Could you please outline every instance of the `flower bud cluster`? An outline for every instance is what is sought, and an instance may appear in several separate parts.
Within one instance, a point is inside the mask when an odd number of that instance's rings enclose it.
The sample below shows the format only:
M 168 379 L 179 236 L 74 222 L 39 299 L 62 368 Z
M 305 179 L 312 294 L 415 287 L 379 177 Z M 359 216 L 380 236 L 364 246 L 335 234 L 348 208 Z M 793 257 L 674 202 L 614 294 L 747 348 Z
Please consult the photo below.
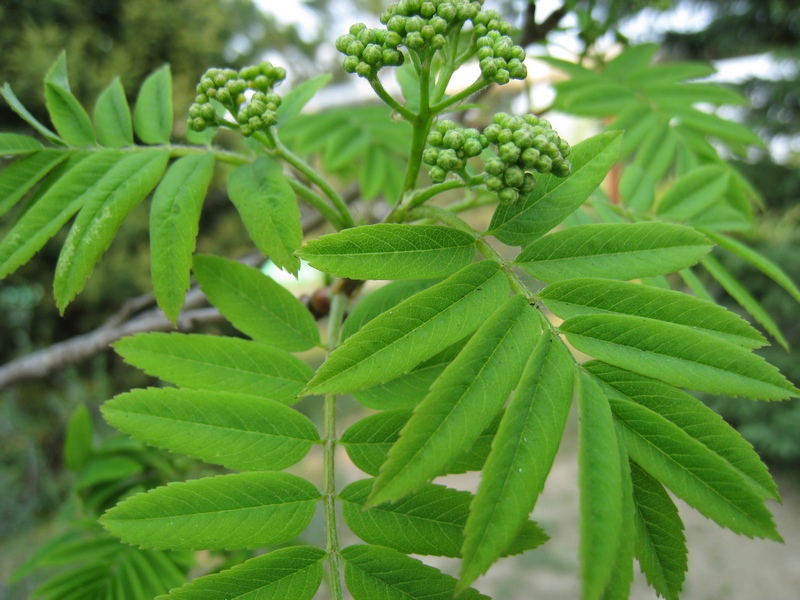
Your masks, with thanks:
M 524 50 L 520 45 L 515 45 L 509 35 L 512 30 L 511 25 L 502 19 L 499 13 L 493 10 L 482 11 L 473 21 L 479 65 L 484 79 L 503 85 L 507 83 L 512 79 L 523 80 L 527 77 L 527 69 L 524 64 L 525 56 Z
M 429 147 L 424 151 L 422 161 L 431 167 L 429 174 L 432 183 L 440 183 L 444 181 L 448 173 L 462 170 L 465 166 L 468 159 L 479 155 L 489 144 L 489 140 L 476 129 L 464 128 L 453 121 L 443 120 L 438 123 L 435 128 L 428 136 L 427 140 Z
M 532 172 L 551 173 L 559 177 L 565 177 L 570 174 L 571 164 L 567 157 L 570 152 L 570 145 L 554 131 L 549 121 L 530 114 L 518 118 L 504 113 L 499 113 L 494 116 L 493 122 L 484 129 L 483 134 L 497 149 L 496 155 L 488 159 L 485 164 L 487 178 L 483 181 L 488 189 L 498 193 L 501 204 L 512 204 L 517 202 L 521 196 L 529 193 L 536 186 Z
M 269 62 L 263 62 L 258 65 L 245 67 L 238 71 L 227 69 L 210 69 L 204 74 L 196 88 L 197 96 L 189 111 L 188 127 L 195 131 L 204 131 L 207 127 L 221 124 L 216 115 L 216 110 L 209 100 L 214 99 L 234 114 L 242 134 L 248 136 L 260 130 L 264 130 L 277 123 L 277 109 L 281 103 L 281 97 L 272 90 L 286 78 L 286 71 L 281 67 L 274 66 Z M 247 90 L 252 91 L 248 99 Z
M 358 23 L 351 26 L 348 34 L 340 36 L 336 41 L 336 49 L 346 55 L 342 67 L 349 73 L 355 73 L 364 78 L 370 78 L 380 69 L 385 66 L 401 66 L 404 61 L 404 56 L 398 48 L 402 41 L 400 34 L 380 28 L 369 29 L 364 23 Z

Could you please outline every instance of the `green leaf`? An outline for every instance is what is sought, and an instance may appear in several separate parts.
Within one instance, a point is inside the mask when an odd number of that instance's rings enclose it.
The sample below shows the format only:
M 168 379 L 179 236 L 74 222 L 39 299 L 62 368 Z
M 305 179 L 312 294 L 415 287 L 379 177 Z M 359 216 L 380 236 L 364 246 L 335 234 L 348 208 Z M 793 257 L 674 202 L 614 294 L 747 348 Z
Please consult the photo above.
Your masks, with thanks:
M 621 511 L 622 520 L 619 535 L 619 542 L 610 578 L 602 596 L 603 600 L 615 600 L 619 598 L 629 598 L 634 575 L 633 569 L 634 555 L 634 503 L 628 455 L 621 435 L 617 431 L 617 444 L 618 448 L 621 480 L 621 494 L 622 498 Z
M 764 506 L 762 498 L 741 475 L 723 459 L 673 423 L 642 405 L 625 399 L 609 387 L 605 387 L 619 429 L 623 436 L 631 458 L 652 476 L 669 488 L 678 496 L 707 517 L 737 533 L 781 541 L 768 510 Z
M 583 364 L 585 369 L 628 399 L 645 407 L 671 422 L 724 460 L 743 477 L 760 496 L 766 499 L 780 500 L 777 487 L 771 477 L 767 468 L 749 443 L 716 413 L 692 396 L 670 385 L 597 361 L 591 361 Z
M 626 80 L 631 74 L 643 69 L 648 68 L 659 49 L 659 45 L 652 43 L 645 43 L 628 46 L 619 54 L 604 65 L 603 75 L 617 79 L 621 79 Z
M 119 395 L 103 405 L 103 414 L 108 422 L 121 431 L 148 444 L 237 470 L 281 470 L 301 460 L 319 438 L 316 428 L 307 417 L 289 407 L 267 398 L 222 392 L 201 390 L 148 388 Z
M 64 445 L 64 460 L 67 468 L 75 472 L 80 471 L 87 462 L 92 452 L 92 442 L 93 428 L 91 416 L 84 403 L 80 403 L 72 413 L 68 423 Z
M 308 80 L 295 87 L 283 96 L 281 104 L 276 111 L 278 116 L 278 122 L 280 126 L 294 119 L 301 112 L 303 108 L 313 97 L 318 92 L 330 82 L 333 77 L 329 74 L 323 74 Z
M 629 76 L 629 81 L 644 88 L 654 85 L 666 83 L 673 83 L 688 79 L 696 79 L 708 77 L 716 73 L 716 69 L 712 66 L 706 63 L 696 62 L 671 62 L 655 65 L 651 65 Z
M 84 147 L 96 145 L 95 133 L 90 118 L 78 101 L 68 90 L 51 83 L 45 83 L 45 96 L 47 109 L 57 132 L 70 146 Z
M 383 502 L 396 501 L 414 490 L 421 484 L 437 475 L 457 456 L 465 451 L 487 426 L 501 408 L 516 385 L 540 331 L 539 319 L 525 298 L 517 295 L 509 299 L 489 317 L 431 387 L 431 391 L 416 408 L 412 417 L 404 428 L 398 441 L 392 448 L 375 483 L 369 505 L 374 506 Z
M 673 165 L 678 144 L 677 136 L 668 122 L 660 122 L 651 127 L 640 143 L 633 163 L 642 168 L 652 181 L 658 182 L 668 173 Z
M 745 96 L 733 90 L 714 83 L 692 83 L 688 84 L 662 83 L 658 83 L 645 86 L 645 91 L 655 104 L 666 103 L 668 107 L 677 104 L 684 104 L 688 106 L 698 103 L 710 103 L 718 105 L 745 105 L 749 102 Z
M 128 363 L 159 379 L 187 388 L 230 392 L 264 397 L 286 404 L 295 403 L 298 394 L 313 375 L 312 369 L 304 362 L 286 352 L 250 340 L 212 335 L 169 333 L 141 333 L 115 342 L 114 348 Z
M 648 104 L 635 104 L 617 115 L 615 119 L 606 127 L 606 131 L 625 130 L 619 154 L 620 158 L 626 157 L 639 147 L 645 137 L 660 121 L 659 117 Z
M 580 522 L 581 540 L 580 544 L 581 574 L 583 582 L 583 600 L 601 599 L 612 577 L 621 535 L 623 516 L 622 476 L 619 450 L 610 407 L 600 388 L 592 379 L 581 372 L 578 381 L 579 445 L 578 459 L 580 496 Z
M 660 483 L 651 477 L 635 463 L 630 464 L 635 507 L 634 523 L 635 527 L 634 549 L 636 557 L 649 584 L 666 600 L 678 600 L 688 565 L 686 542 L 683 532 L 684 528 L 677 509 L 666 491 Z
M 800 394 L 775 368 L 760 357 L 737 345 L 701 332 L 657 321 L 624 315 L 603 314 L 576 316 L 565 321 L 560 328 L 572 346 L 579 350 L 616 366 L 678 386 L 705 392 L 772 400 L 784 399 Z
M 270 472 L 256 472 L 209 477 L 188 482 L 173 483 L 130 497 L 105 513 L 100 522 L 111 533 L 129 544 L 156 549 L 247 549 L 277 544 L 290 540 L 303 531 L 311 521 L 320 493 L 312 484 L 294 475 Z
M 44 148 L 36 139 L 23 135 L 8 133 L 0 133 L 0 156 L 22 155 L 36 153 Z
M 488 314 L 508 296 L 509 282 L 495 261 L 483 261 L 469 265 L 442 282 L 407 299 L 391 310 L 372 320 L 329 355 L 305 390 L 304 394 L 333 393 L 345 393 L 383 383 L 407 372 L 467 335 L 478 327 Z
M 364 406 L 378 410 L 382 410 L 414 407 L 426 396 L 431 386 L 446 367 L 464 346 L 464 342 L 460 341 L 428 360 L 422 363 L 406 374 L 385 383 L 363 390 L 357 390 L 352 393 L 353 397 Z
M 308 546 L 296 546 L 276 550 L 249 560 L 232 568 L 196 579 L 164 596 L 158 596 L 157 600 L 191 600 L 199 598 L 206 600 L 311 600 L 319 588 L 323 575 L 323 563 L 327 555 L 323 550 Z
M 695 169 L 677 179 L 660 200 L 656 213 L 668 219 L 683 221 L 693 218 L 711 206 L 721 198 L 728 186 L 729 180 L 729 172 L 720 166 L 711 165 Z
M 633 223 L 579 225 L 547 235 L 524 249 L 514 262 L 532 276 L 543 281 L 550 282 L 579 277 L 601 277 L 626 280 L 671 273 L 695 264 L 713 247 L 703 235 L 690 228 L 675 224 L 652 222 Z
M 352 425 L 345 431 L 340 440 L 353 463 L 360 469 L 370 475 L 377 476 L 382 465 L 386 461 L 390 449 L 399 438 L 401 431 L 412 415 L 412 411 L 400 409 L 386 411 L 363 418 Z M 443 469 L 442 474 L 462 473 L 481 470 L 489 454 L 491 445 L 503 414 L 502 410 L 492 422 L 479 436 L 467 450 L 458 456 Z
M 560 341 L 548 334 L 542 334 L 526 365 L 513 397 L 498 430 L 466 525 L 460 583 L 467 586 L 488 569 L 509 546 L 533 509 L 543 488 L 557 452 L 572 400 L 574 373 L 572 356 Z
M 398 503 L 364 510 L 364 506 L 371 491 L 374 480 L 368 479 L 354 482 L 343 489 L 339 494 L 345 521 L 353 532 L 367 543 L 389 547 L 404 553 L 456 557 L 461 555 L 464 525 L 467 521 L 473 497 L 471 493 L 433 484 L 424 484 L 413 494 Z M 548 539 L 547 535 L 532 522 L 525 520 L 515 532 L 524 527 L 515 545 L 510 544 L 508 554 L 516 554 L 543 544 Z
M 696 109 L 675 104 L 670 104 L 668 111 L 671 115 L 679 120 L 681 124 L 699 131 L 709 136 L 715 137 L 724 141 L 755 146 L 761 148 L 766 148 L 763 140 L 750 128 L 738 123 L 721 118 L 714 114 L 710 114 Z
M 733 298 L 788 352 L 789 344 L 777 324 L 762 306 L 738 280 L 713 256 L 709 255 L 704 258 L 701 264 L 724 289 Z
M 212 153 L 183 157 L 170 166 L 154 194 L 150 214 L 151 275 L 154 293 L 160 307 L 171 321 L 177 322 L 186 292 L 189 288 L 192 258 L 199 229 L 199 221 L 203 203 L 214 172 L 215 159 Z
M 112 81 L 103 91 L 97 100 L 94 111 L 94 121 L 99 142 L 104 146 L 111 147 L 119 147 L 130 146 L 134 145 L 131 115 L 124 89 L 119 78 L 115 77 Z
M 292 351 L 306 350 L 320 343 L 318 327 L 310 312 L 286 289 L 258 270 L 238 262 L 209 255 L 197 255 L 194 260 L 194 275 L 211 302 L 225 315 L 234 327 L 254 339 L 283 350 Z
M 41 150 L 15 161 L 0 172 L 0 217 L 16 205 L 37 183 L 57 166 L 68 158 L 69 153 L 53 150 Z
M 262 253 L 268 256 L 279 267 L 295 275 L 299 269 L 301 261 L 293 254 L 302 242 L 302 232 L 301 219 L 294 192 L 283 174 L 280 164 L 265 155 L 261 155 L 251 164 L 237 168 L 228 178 L 228 192 L 232 203 L 236 206 L 251 238 Z
M 625 204 L 638 211 L 643 212 L 648 211 L 654 202 L 655 194 L 655 183 L 645 171 L 639 165 L 631 164 L 626 167 L 620 182 L 620 194 Z
M 169 150 L 146 150 L 125 156 L 117 163 L 94 185 L 63 246 L 55 271 L 54 292 L 59 309 L 62 313 L 68 304 L 83 288 L 98 261 L 110 245 L 120 225 L 131 210 L 147 196 L 160 180 L 169 159 Z
M 323 236 L 306 244 L 296 254 L 317 269 L 335 276 L 361 280 L 376 279 L 421 279 L 447 276 L 470 264 L 475 256 L 475 239 L 472 235 L 449 227 L 395 224 L 376 224 L 346 229 L 338 233 Z
M 578 116 L 602 117 L 617 114 L 637 102 L 634 92 L 627 87 L 607 80 L 602 80 L 583 87 L 583 89 L 565 93 L 565 86 L 561 83 L 554 84 L 558 95 L 552 107 L 559 111 Z M 571 83 L 576 80 L 569 80 L 563 83 Z
M 601 183 L 616 160 L 622 139 L 622 132 L 606 132 L 588 139 L 575 146 L 571 151 L 572 173 L 566 178 L 559 178 L 552 175 L 540 175 L 537 179 L 537 185 L 524 201 L 516 205 L 499 206 L 494 215 L 487 233 L 509 245 L 524 245 L 538 238 L 560 223 L 578 208 Z
M 355 308 L 347 316 L 342 328 L 342 340 L 346 339 L 361 329 L 366 323 L 415 294 L 428 288 L 436 282 L 422 279 L 424 280 L 396 281 L 383 286 L 363 298 Z
M 129 457 L 118 455 L 104 456 L 100 455 L 91 458 L 80 474 L 75 486 L 76 491 L 84 490 L 105 483 L 116 483 L 133 476 L 140 474 L 144 469 L 144 465 L 139 461 Z
M 136 134 L 145 144 L 168 144 L 171 136 L 173 123 L 172 92 L 172 79 L 169 65 L 165 65 L 146 77 L 139 91 L 133 117 L 133 122 Z
M 565 319 L 584 314 L 623 314 L 664 321 L 713 335 L 747 348 L 756 348 L 766 344 L 766 340 L 742 318 L 718 305 L 678 292 L 663 290 L 637 284 L 610 280 L 584 278 L 567 280 L 550 285 L 539 293 L 539 297 L 543 300 L 549 310 L 559 317 Z
M 453 600 L 455 591 L 456 580 L 434 568 L 395 550 L 378 546 L 354 545 L 345 548 L 340 552 L 345 562 L 345 581 L 348 589 L 355 600 Z M 458 600 L 491 600 L 471 588 L 458 595 Z
M 44 137 L 54 144 L 62 146 L 66 145 L 64 141 L 54 132 L 45 126 L 34 117 L 16 97 L 8 83 L 5 83 L 0 91 L 0 95 L 2 95 L 13 111 Z
M 782 287 L 798 302 L 800 302 L 800 290 L 786 273 L 776 264 L 763 255 L 735 239 L 723 234 L 708 230 L 701 230 L 704 234 L 721 247 L 733 253 L 754 266 Z
M 86 158 L 82 155 L 73 157 L 71 168 L 51 186 L 11 229 L 0 245 L 0 278 L 3 278 L 24 264 L 51 239 L 67 221 L 85 204 L 103 192 L 99 183 L 114 165 L 121 160 L 123 155 L 117 152 L 100 152 Z

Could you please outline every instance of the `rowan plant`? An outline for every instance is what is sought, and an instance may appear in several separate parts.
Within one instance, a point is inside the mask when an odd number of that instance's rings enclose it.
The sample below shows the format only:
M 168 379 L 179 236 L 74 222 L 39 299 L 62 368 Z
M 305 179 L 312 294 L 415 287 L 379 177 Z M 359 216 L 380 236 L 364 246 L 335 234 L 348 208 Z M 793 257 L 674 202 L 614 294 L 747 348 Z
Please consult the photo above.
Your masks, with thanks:
M 165 383 L 116 396 L 101 407 L 107 423 L 142 443 L 223 467 L 225 473 L 126 494 L 98 520 L 108 533 L 148 554 L 126 553 L 131 568 L 100 568 L 87 549 L 66 577 L 44 583 L 38 595 L 50 598 L 313 598 L 325 578 L 330 598 L 365 600 L 404 598 L 487 598 L 470 586 L 503 556 L 537 550 L 549 537 L 532 519 L 574 402 L 578 418 L 582 598 L 627 598 L 636 561 L 659 596 L 678 599 L 687 565 L 683 525 L 668 491 L 721 526 L 745 536 L 781 540 L 764 501 L 779 500 L 778 488 L 749 443 L 689 393 L 693 391 L 784 401 L 800 391 L 753 351 L 767 341 L 748 321 L 716 304 L 696 272 L 704 267 L 732 291 L 773 336 L 780 336 L 763 310 L 709 253 L 715 245 L 744 256 L 800 299 L 800 293 L 783 271 L 730 236 L 753 218 L 752 189 L 707 140 L 710 136 L 740 148 L 761 143 L 754 134 L 693 107 L 699 99 L 731 100 L 714 85 L 683 83 L 706 66 L 652 64 L 653 46 L 631 47 L 597 71 L 549 58 L 572 78 L 559 86 L 559 109 L 589 116 L 618 116 L 610 128 L 573 146 L 541 115 L 496 113 L 480 127 L 464 126 L 460 110 L 474 93 L 527 78 L 525 50 L 514 43 L 512 26 L 478 0 L 401 0 L 382 13 L 379 28 L 356 23 L 336 40 L 344 70 L 367 81 L 385 107 L 350 107 L 306 116 L 302 108 L 330 77 L 312 79 L 281 95 L 286 68 L 266 62 L 241 69 L 211 69 L 201 78 L 188 116 L 189 144 L 174 144 L 169 67 L 158 70 L 142 86 L 132 116 L 118 79 L 100 95 L 91 118 L 70 92 L 63 54 L 45 77 L 45 96 L 55 131 L 33 118 L 5 84 L 4 99 L 45 141 L 17 134 L 0 134 L 1 154 L 17 157 L 0 175 L 3 213 L 24 201 L 0 246 L 0 276 L 16 271 L 74 216 L 55 270 L 54 297 L 62 312 L 82 288 L 130 210 L 150 196 L 152 287 L 162 312 L 177 323 L 191 276 L 241 336 L 140 332 L 113 345 L 125 361 Z M 216 169 L 227 176 L 227 191 L 257 249 L 276 267 L 297 276 L 302 260 L 327 275 L 326 301 L 316 313 L 263 271 L 224 257 L 193 253 L 203 201 Z M 261 552 L 246 562 L 173 588 L 159 551 L 238 550 Z M 380 196 L 389 208 L 380 222 L 355 217 L 341 190 L 355 180 L 365 201 Z M 336 405 L 347 394 L 372 412 L 340 432 Z M 323 451 L 321 482 L 286 472 L 317 446 Z M 305 240 L 298 200 L 319 213 L 333 232 Z M 480 471 L 477 491 L 457 490 L 433 481 L 444 474 Z M 334 474 L 343 457 L 340 447 L 366 476 L 340 489 Z M 445 574 L 410 554 L 461 558 L 458 577 Z M 318 506 L 323 510 L 324 547 L 301 542 Z M 620 202 L 599 187 L 613 165 L 624 169 Z M 246 140 L 239 152 L 214 145 L 218 130 L 237 132 Z M 475 82 L 454 93 L 450 82 L 457 70 L 477 63 Z M 493 211 L 490 226 L 478 229 L 462 214 L 487 205 Z M 303 397 L 323 407 L 320 428 L 294 405 Z M 383 84 L 388 70 L 396 70 L 404 94 L 392 96 Z M 316 348 L 326 356 L 315 370 L 296 355 Z M 362 298 L 363 281 L 391 281 Z M 57 544 L 35 558 L 43 565 L 53 553 L 70 554 Z M 345 526 L 362 542 L 343 546 Z M 322 312 L 328 327 L 321 335 L 316 319 Z

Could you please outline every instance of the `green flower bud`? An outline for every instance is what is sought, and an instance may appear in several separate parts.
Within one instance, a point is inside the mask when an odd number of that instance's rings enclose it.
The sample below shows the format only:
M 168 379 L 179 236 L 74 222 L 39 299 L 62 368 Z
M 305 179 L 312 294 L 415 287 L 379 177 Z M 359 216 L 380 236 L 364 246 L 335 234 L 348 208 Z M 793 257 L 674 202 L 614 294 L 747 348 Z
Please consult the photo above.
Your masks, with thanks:
M 489 142 L 493 143 L 497 143 L 502 129 L 500 125 L 496 123 L 493 123 L 486 127 L 483 132 Z
M 198 93 L 204 93 L 210 89 L 215 88 L 214 82 L 211 78 L 203 77 L 198 85 Z
M 460 161 L 455 151 L 451 149 L 444 149 L 439 151 L 436 165 L 446 171 L 450 171 L 459 168 Z
M 512 49 L 511 54 L 511 58 L 516 59 L 520 61 L 524 61 L 526 56 L 524 50 L 521 46 L 515 45 Z
M 436 33 L 434 29 L 431 25 L 424 25 L 420 31 L 420 33 L 425 40 L 429 41 L 433 38 Z
M 499 146 L 500 145 L 506 144 L 513 141 L 513 133 L 511 129 L 504 128 L 499 133 L 497 142 Z
M 217 94 L 217 92 L 216 88 L 211 87 L 206 91 L 206 95 L 210 98 L 216 98 Z
M 223 74 L 225 73 L 218 73 L 213 79 L 214 85 L 219 88 L 220 87 L 224 86 L 227 82 L 227 77 Z
M 270 88 L 270 80 L 264 75 L 258 75 L 253 81 L 253 85 L 256 89 L 260 91 L 265 92 Z
M 552 172 L 555 175 L 559 177 L 566 177 L 570 174 L 571 170 L 571 164 L 569 161 L 561 159 L 557 159 L 553 161 Z
M 263 128 L 264 124 L 260 116 L 253 116 L 248 120 L 248 124 L 255 130 L 259 130 L 259 129 Z
M 453 21 L 456 17 L 457 12 L 455 7 L 451 3 L 447 2 L 443 2 L 438 6 L 437 10 L 437 14 L 442 18 L 448 22 Z
M 488 30 L 486 26 L 482 24 L 476 24 L 474 27 L 474 35 L 478 37 L 478 38 L 486 36 L 488 34 Z M 491 40 L 488 41 L 492 42 Z
M 505 182 L 508 186 L 516 188 L 520 188 L 523 184 L 524 178 L 524 172 L 519 166 L 513 165 L 505 169 L 504 178 Z
M 405 0 L 405 7 L 409 14 L 417 13 L 421 12 L 420 11 L 424 0 Z
M 363 45 L 373 44 L 377 42 L 377 38 L 375 34 L 371 29 L 366 28 L 361 30 L 357 36 L 357 38 Z
M 558 148 L 562 156 L 566 158 L 570 154 L 571 150 L 569 143 L 566 140 L 562 139 L 558 142 Z
M 445 37 L 440 34 L 436 34 L 431 40 L 431 47 L 434 49 L 439 49 L 445 46 L 447 42 Z
M 483 147 L 479 139 L 469 138 L 471 139 L 467 139 L 462 147 L 464 154 L 468 157 L 474 157 L 480 155 L 483 150 Z
M 274 68 L 271 62 L 267 61 L 259 63 L 259 69 L 262 74 L 267 77 L 274 79 Z
M 465 139 L 464 133 L 458 129 L 452 129 L 446 131 L 443 136 L 443 147 L 458 150 L 464 145 Z
M 498 196 L 500 203 L 505 205 L 514 204 L 518 201 L 520 196 L 518 190 L 512 187 L 508 187 L 501 190 L 498 194 Z
M 513 136 L 513 141 L 520 149 L 524 150 L 531 147 L 533 142 L 534 136 L 532 130 L 529 128 L 521 128 L 514 131 Z
M 254 130 L 249 124 L 245 124 L 240 126 L 239 131 L 243 136 L 248 137 L 252 136 L 254 132 Z
M 359 35 L 359 33 L 368 28 L 367 27 L 364 23 L 357 23 L 350 26 L 349 31 L 350 35 L 357 36 Z
M 477 56 L 480 62 L 486 59 L 490 59 L 494 57 L 494 52 L 492 48 L 487 46 L 479 48 L 477 52 Z
M 432 146 L 441 147 L 443 143 L 443 134 L 438 131 L 431 131 L 427 138 L 427 143 Z
M 493 42 L 493 44 L 500 40 L 503 36 L 497 31 L 491 30 L 491 28 L 490 27 L 488 32 L 487 30 L 486 36 Z
M 406 46 L 411 49 L 417 51 L 421 50 L 425 45 L 425 41 L 421 34 L 417 32 L 413 32 L 406 35 Z
M 405 26 L 406 33 L 415 32 L 419 32 L 424 27 L 425 23 L 421 17 L 417 16 L 414 16 L 407 19 Z
M 547 156 L 554 160 L 561 156 L 559 151 L 557 145 L 549 141 L 542 151 Z
M 505 171 L 507 167 L 505 163 L 498 157 L 495 156 L 488 159 L 485 164 L 485 171 L 489 174 L 493 176 L 498 177 L 502 175 Z
M 447 31 L 448 27 L 448 22 L 442 18 L 437 16 L 431 19 L 429 24 L 434 28 L 435 33 L 444 35 Z
M 387 29 L 391 32 L 395 32 L 401 35 L 405 33 L 406 18 L 398 15 L 395 15 L 389 19 L 386 25 Z
M 423 17 L 428 19 L 432 17 L 436 14 L 436 5 L 432 2 L 423 2 L 418 12 Z
M 390 31 L 386 33 L 384 41 L 384 45 L 388 48 L 397 48 L 402 42 L 402 38 L 400 34 L 394 31 Z
M 493 78 L 495 82 L 499 85 L 503 85 L 507 84 L 510 80 L 510 76 L 509 72 L 505 69 L 499 69 Z
M 511 142 L 500 145 L 498 149 L 498 156 L 507 164 L 513 164 L 517 162 L 521 154 L 521 150 Z
M 254 65 L 244 67 L 240 70 L 239 75 L 241 78 L 249 81 L 254 79 L 260 74 L 259 67 Z
M 404 55 L 399 51 L 395 49 L 389 48 L 385 48 L 382 53 L 382 61 L 384 65 L 391 66 L 401 66 L 404 62 Z
M 484 183 L 487 189 L 491 191 L 498 192 L 504 188 L 504 183 L 499 177 L 495 176 L 490 176 L 485 179 Z
M 442 120 L 437 123 L 436 127 L 439 132 L 443 135 L 452 130 L 460 128 L 459 124 L 454 121 L 450 120 Z
M 217 100 L 223 104 L 230 104 L 232 99 L 230 93 L 227 88 L 222 88 L 217 90 Z
M 215 120 L 216 114 L 215 108 L 210 104 L 205 104 L 201 106 L 201 115 L 206 121 L 212 122 Z
M 541 173 L 549 173 L 552 169 L 553 163 L 549 156 L 541 155 L 537 161 L 534 166 L 535 170 Z
M 502 112 L 498 112 L 493 115 L 493 123 L 503 126 L 507 119 L 511 117 L 508 113 Z
M 509 76 L 513 79 L 519 80 L 523 80 L 527 78 L 528 74 L 527 67 L 515 59 L 510 59 L 508 68 Z
M 200 104 L 207 104 L 209 101 L 208 97 L 204 94 L 198 94 L 195 99 L 195 103 Z
M 482 74 L 485 79 L 492 79 L 496 74 L 498 69 L 495 63 L 495 58 L 486 58 L 488 59 L 481 60 L 479 64 L 480 68 Z
M 277 113 L 274 111 L 267 111 L 262 118 L 265 126 L 271 126 L 277 124 L 278 120 Z
M 335 42 L 335 46 L 338 51 L 342 53 L 347 53 L 347 47 L 357 39 L 353 36 L 348 34 L 346 35 L 342 35 L 338 37 Z M 251 79 L 251 76 L 246 78 Z
M 376 44 L 367 45 L 362 54 L 362 59 L 367 63 L 373 66 L 379 65 L 377 64 L 381 62 L 383 56 L 383 52 L 380 46 Z
M 364 44 L 357 40 L 350 43 L 346 50 L 347 54 L 353 56 L 361 57 L 363 52 L 365 48 Z
M 438 157 L 440 151 L 436 148 L 430 147 L 425 149 L 423 153 L 422 159 L 425 164 L 432 166 L 437 164 Z
M 201 117 L 202 115 L 202 106 L 201 106 L 197 104 L 194 104 L 190 106 L 189 111 L 189 117 L 192 118 Z
M 361 77 L 366 78 L 370 78 L 373 73 L 373 67 L 367 63 L 362 61 L 358 65 L 356 68 L 356 73 Z
M 510 59 L 511 53 L 513 47 L 513 43 L 509 37 L 503 37 L 493 45 L 494 56 L 501 57 L 505 59 Z
M 525 173 L 523 180 L 523 183 L 520 189 L 521 193 L 525 194 L 529 194 L 534 188 L 536 183 L 533 175 L 529 173 Z
M 535 166 L 540 156 L 540 152 L 534 148 L 526 148 L 522 153 L 520 159 L 525 169 L 535 169 Z
M 437 166 L 435 166 L 430 169 L 429 173 L 429 177 L 432 183 L 441 183 L 445 181 L 447 174 L 444 170 Z
M 208 125 L 207 121 L 201 117 L 195 117 L 189 121 L 191 124 L 191 129 L 198 132 L 204 131 Z
M 360 61 L 358 57 L 354 56 L 347 56 L 343 62 L 343 67 L 346 72 L 351 73 L 355 73 L 357 68 Z
M 385 43 L 385 39 L 387 34 L 387 30 L 382 28 L 377 28 L 371 30 L 375 37 L 375 43 L 382 45 Z

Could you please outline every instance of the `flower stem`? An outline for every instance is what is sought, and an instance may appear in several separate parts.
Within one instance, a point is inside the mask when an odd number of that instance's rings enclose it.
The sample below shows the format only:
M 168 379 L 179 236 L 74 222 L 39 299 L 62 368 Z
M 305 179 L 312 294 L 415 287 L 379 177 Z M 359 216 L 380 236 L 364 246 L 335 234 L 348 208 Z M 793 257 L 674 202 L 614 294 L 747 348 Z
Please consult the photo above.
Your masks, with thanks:
M 481 75 L 474 83 L 460 92 L 446 99 L 431 107 L 431 111 L 435 114 L 441 113 L 446 109 L 460 102 L 488 85 L 487 82 Z
M 318 211 L 325 219 L 335 227 L 337 231 L 344 228 L 340 215 L 320 196 L 312 190 L 298 181 L 292 178 L 286 178 L 297 195 Z
M 387 92 L 378 78 L 377 74 L 369 79 L 369 83 L 377 95 L 392 109 L 403 117 L 406 121 L 412 121 L 418 116 L 398 102 L 398 101 Z
M 335 481 L 335 453 L 337 441 L 336 430 L 336 394 L 329 394 L 324 397 L 323 436 L 324 447 L 323 466 L 324 507 L 326 538 L 326 550 L 328 554 L 332 595 L 333 600 L 342 600 L 343 596 L 340 576 L 341 568 L 341 559 L 336 521 L 336 501 L 337 493 Z M 329 315 L 328 336 L 328 352 L 333 351 L 339 343 L 346 298 L 344 293 L 338 292 L 331 295 L 331 307 Z

